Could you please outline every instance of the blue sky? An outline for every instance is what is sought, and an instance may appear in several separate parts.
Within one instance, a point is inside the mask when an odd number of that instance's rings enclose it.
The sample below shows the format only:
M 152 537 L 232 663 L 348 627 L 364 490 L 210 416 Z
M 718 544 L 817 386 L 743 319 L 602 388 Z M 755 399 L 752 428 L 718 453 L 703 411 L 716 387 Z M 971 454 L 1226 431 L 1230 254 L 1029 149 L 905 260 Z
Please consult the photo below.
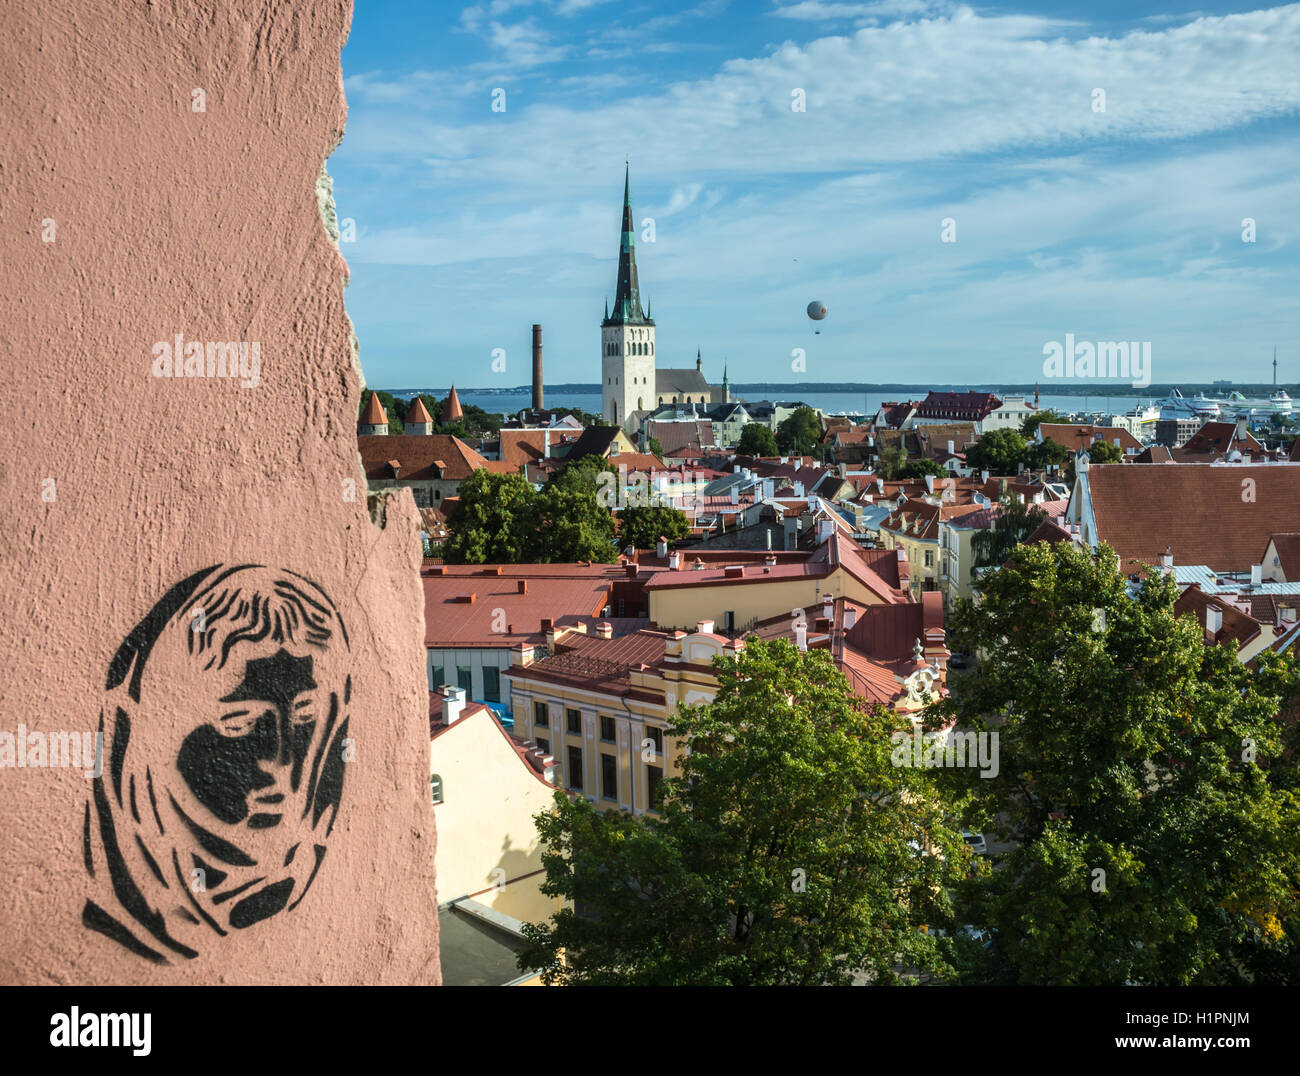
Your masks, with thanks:
M 653 304 L 660 366 L 688 366 L 701 348 L 708 377 L 719 381 L 725 359 L 733 381 L 1024 382 L 1040 379 L 1048 341 L 1150 340 L 1153 381 L 1269 381 L 1275 343 L 1281 383 L 1300 381 L 1300 4 L 1258 10 L 1249 4 L 1084 2 L 986 7 L 913 0 L 709 0 L 637 4 L 611 0 L 486 0 L 470 6 L 358 0 L 342 62 L 349 112 L 344 142 L 329 160 L 340 218 L 355 220 L 356 241 L 342 245 L 352 273 L 346 297 L 368 383 L 382 387 L 523 385 L 529 378 L 530 324 L 543 323 L 548 383 L 599 381 L 599 320 L 615 285 L 624 160 L 630 158 L 634 216 L 654 219 L 654 242 L 637 238 L 642 295 Z M 818 336 L 803 311 L 813 298 L 831 310 Z M 806 373 L 791 372 L 793 349 L 805 350 Z M 1256 242 L 1242 242 L 1243 218 L 1255 220 Z M 955 220 L 955 242 L 941 242 L 944 218 Z M 793 90 L 804 90 L 807 111 L 792 111 Z M 492 371 L 495 348 L 505 349 L 505 373 Z M 495 89 L 505 90 L 505 112 L 492 110 Z M 1094 89 L 1105 90 L 1105 112 L 1093 109 Z

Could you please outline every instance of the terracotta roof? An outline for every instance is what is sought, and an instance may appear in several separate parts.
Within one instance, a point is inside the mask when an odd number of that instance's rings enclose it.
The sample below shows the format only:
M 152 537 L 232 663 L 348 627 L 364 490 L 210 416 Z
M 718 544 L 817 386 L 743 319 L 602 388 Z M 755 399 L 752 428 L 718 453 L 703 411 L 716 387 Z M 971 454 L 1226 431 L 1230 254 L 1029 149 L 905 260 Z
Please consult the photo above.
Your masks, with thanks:
M 1225 459 L 1234 451 L 1251 456 L 1253 460 L 1261 460 L 1267 456 L 1267 450 L 1248 432 L 1245 437 L 1237 437 L 1237 423 L 1208 421 L 1181 446 L 1172 450 L 1172 457 L 1179 462 L 1208 462 L 1214 459 Z
M 1128 430 L 1122 427 L 1113 427 L 1084 424 L 1064 424 L 1042 423 L 1039 428 L 1043 440 L 1052 440 L 1074 452 L 1088 449 L 1097 439 L 1113 443 L 1118 440 L 1121 453 L 1140 452 L 1145 448 Z
M 881 522 L 880 528 L 910 539 L 932 541 L 939 540 L 939 522 L 960 518 L 985 510 L 983 506 L 972 504 L 932 504 L 924 500 L 909 499 L 902 504 L 885 520 Z
M 609 462 L 616 467 L 626 467 L 628 472 L 654 472 L 670 470 L 660 458 L 650 453 L 623 453 L 609 457 Z
M 428 424 L 433 422 L 433 418 L 429 413 L 427 408 L 420 397 L 416 396 L 409 409 L 406 417 L 405 422 L 411 424 Z
M 1073 541 L 1073 534 L 1050 518 L 1045 520 L 1024 540 L 1025 544 L 1032 544 L 1043 542 L 1054 544 L 1064 541 L 1068 542 Z
M 1261 624 L 1229 602 L 1217 595 L 1207 595 L 1195 584 L 1191 584 L 1174 604 L 1175 615 L 1193 614 L 1204 632 L 1206 642 L 1221 645 L 1230 643 L 1238 650 L 1261 633 Z M 1207 628 L 1206 612 L 1211 608 L 1218 609 L 1222 615 L 1221 628 L 1212 636 Z
M 539 462 L 546 458 L 547 437 L 553 453 L 559 446 L 571 444 L 577 439 L 578 432 L 560 429 L 513 429 L 503 428 L 500 432 L 500 457 L 502 462 L 508 462 L 516 467 Z
M 486 466 L 488 461 L 458 438 L 448 435 L 401 435 L 395 436 L 365 435 L 356 439 L 367 479 L 394 478 L 390 461 L 396 461 L 401 469 L 396 477 L 404 480 L 439 479 L 457 481 L 468 477 L 475 469 Z M 444 466 L 436 471 L 434 466 L 439 460 Z
M 935 418 L 953 418 L 980 421 L 1003 404 L 998 397 L 990 393 L 968 392 L 942 392 L 930 391 L 925 399 L 916 405 L 918 417 Z
M 665 633 L 646 629 L 618 638 L 606 640 L 597 635 L 566 634 L 557 645 L 555 654 L 526 666 L 512 666 L 511 677 L 515 680 L 541 679 L 571 683 L 613 695 L 625 695 L 633 693 L 630 677 L 631 672 L 660 662 L 664 656 L 667 637 Z
M 1278 533 L 1270 536 L 1273 543 L 1279 566 L 1283 574 L 1288 581 L 1300 581 L 1300 533 Z
M 389 421 L 377 394 L 372 391 L 362 416 L 361 425 L 386 425 Z
M 1171 547 L 1176 563 L 1207 566 L 1218 572 L 1246 571 L 1261 561 L 1269 539 L 1275 533 L 1300 531 L 1300 467 L 1276 464 L 1246 465 L 1188 464 L 1170 467 L 1147 467 L 1117 464 L 1090 466 L 1085 479 L 1100 540 L 1111 546 L 1125 563 L 1131 559 L 1155 565 L 1166 548 Z M 1254 499 L 1242 499 L 1250 491 Z
M 462 408 L 454 385 L 452 384 L 446 404 L 443 410 L 443 418 L 445 422 L 453 422 L 461 419 L 464 417 Z
M 508 647 L 523 642 L 541 643 L 546 639 L 542 620 L 598 615 L 609 602 L 613 582 L 621 576 L 616 566 L 605 565 L 588 568 L 572 565 L 500 565 L 503 575 L 454 572 L 445 566 L 441 575 L 422 574 L 426 647 L 471 648 Z M 541 572 L 541 568 L 567 568 L 565 574 Z M 480 571 L 495 571 L 497 566 L 472 566 Z M 521 582 L 527 587 L 523 594 L 518 590 Z M 515 569 L 515 574 L 506 574 L 508 569 Z
M 1142 464 L 1157 463 L 1171 463 L 1175 461 L 1168 447 L 1159 445 L 1150 445 L 1129 462 Z

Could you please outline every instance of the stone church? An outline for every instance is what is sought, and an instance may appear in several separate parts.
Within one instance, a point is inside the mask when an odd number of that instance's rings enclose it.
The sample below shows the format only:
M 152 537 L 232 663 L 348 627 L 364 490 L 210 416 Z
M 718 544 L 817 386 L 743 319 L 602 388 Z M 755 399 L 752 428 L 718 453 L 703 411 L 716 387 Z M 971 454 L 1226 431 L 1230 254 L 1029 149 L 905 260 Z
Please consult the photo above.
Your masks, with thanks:
M 647 415 L 663 404 L 698 405 L 705 408 L 732 400 L 726 373 L 721 386 L 710 386 L 704 378 L 699 350 L 694 368 L 656 368 L 654 319 L 641 307 L 635 252 L 635 231 L 630 199 L 630 176 L 626 171 L 617 288 L 612 312 L 607 304 L 602 327 L 602 417 L 634 434 Z

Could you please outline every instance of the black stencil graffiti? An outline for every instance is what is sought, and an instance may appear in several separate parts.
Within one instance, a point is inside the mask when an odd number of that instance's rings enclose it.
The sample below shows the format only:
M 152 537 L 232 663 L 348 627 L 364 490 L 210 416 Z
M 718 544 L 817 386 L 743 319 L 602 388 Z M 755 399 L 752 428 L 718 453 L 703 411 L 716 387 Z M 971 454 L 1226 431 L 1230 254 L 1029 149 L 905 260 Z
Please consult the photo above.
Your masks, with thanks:
M 346 629 L 334 604 L 318 585 L 297 573 L 256 565 L 214 566 L 195 573 L 172 588 L 126 638 L 110 663 L 106 687 L 109 698 L 99 717 L 109 766 L 92 784 L 84 815 L 83 852 L 93 891 L 83 910 L 83 924 L 155 964 L 197 956 L 203 943 L 294 909 L 303 901 L 322 865 L 341 800 L 351 697 L 350 648 Z

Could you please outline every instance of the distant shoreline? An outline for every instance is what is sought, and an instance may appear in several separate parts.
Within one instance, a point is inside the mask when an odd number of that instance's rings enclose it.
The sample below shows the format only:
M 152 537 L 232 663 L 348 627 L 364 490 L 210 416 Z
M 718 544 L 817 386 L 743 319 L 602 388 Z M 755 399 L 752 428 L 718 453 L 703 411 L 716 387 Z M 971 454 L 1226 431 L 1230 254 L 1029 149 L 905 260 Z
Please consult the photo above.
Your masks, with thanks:
M 742 397 L 787 399 L 803 394 L 897 394 L 900 401 L 922 397 L 929 391 L 972 391 L 1031 396 L 1035 393 L 1035 384 L 888 384 L 799 382 L 795 383 L 735 383 L 731 386 L 734 393 Z M 1095 398 L 1118 397 L 1159 399 L 1167 396 L 1174 387 L 1187 396 L 1202 392 L 1215 396 L 1237 390 L 1246 395 L 1269 395 L 1275 390 L 1272 384 L 1235 383 L 1229 386 L 1216 386 L 1211 383 L 1182 382 L 1153 384 L 1140 390 L 1129 384 L 1070 382 L 1052 382 L 1037 385 L 1041 395 Z M 599 395 L 602 390 L 601 384 L 545 383 L 545 393 Z M 531 392 L 531 384 L 511 387 L 460 387 L 457 392 L 482 396 L 527 394 Z M 441 388 L 379 388 L 396 396 L 406 397 L 417 394 L 444 395 L 450 390 L 448 386 Z M 1299 386 L 1286 384 L 1277 386 L 1294 394 Z

